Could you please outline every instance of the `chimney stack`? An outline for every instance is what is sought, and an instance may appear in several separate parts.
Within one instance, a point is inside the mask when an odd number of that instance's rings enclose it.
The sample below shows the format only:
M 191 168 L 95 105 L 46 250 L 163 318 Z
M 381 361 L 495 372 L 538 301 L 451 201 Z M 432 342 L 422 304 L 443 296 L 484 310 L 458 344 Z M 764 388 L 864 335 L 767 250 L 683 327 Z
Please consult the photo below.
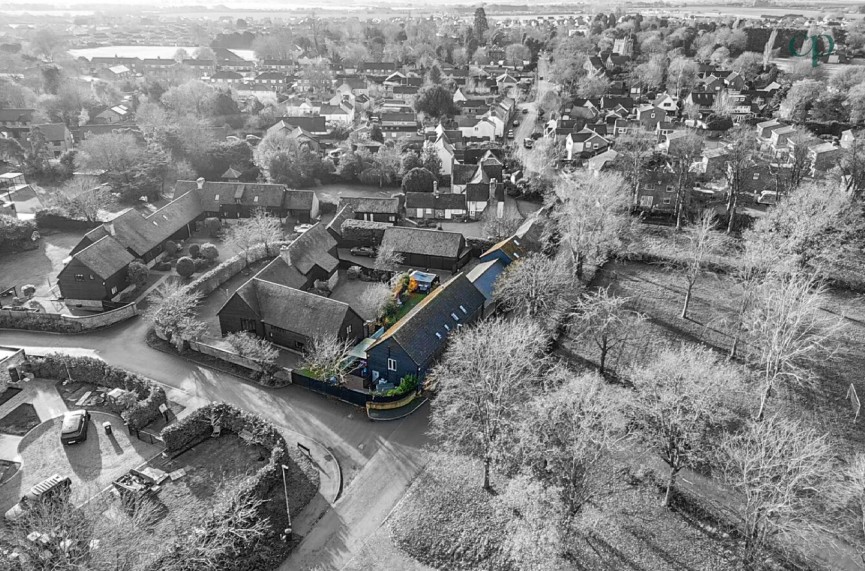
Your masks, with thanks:
M 291 266 L 290 245 L 280 247 L 280 256 L 286 264 L 286 265 Z
M 205 180 L 203 177 L 199 177 L 196 181 L 197 185 L 198 190 L 203 190 L 205 182 Z
M 489 185 L 489 201 L 492 205 L 497 201 L 497 181 L 495 178 L 491 178 Z
M 435 196 L 438 196 L 439 192 L 439 185 L 438 181 L 434 180 L 433 183 L 433 192 Z
M 104 225 L 106 230 L 111 237 L 116 236 L 115 229 L 113 222 L 109 222 Z

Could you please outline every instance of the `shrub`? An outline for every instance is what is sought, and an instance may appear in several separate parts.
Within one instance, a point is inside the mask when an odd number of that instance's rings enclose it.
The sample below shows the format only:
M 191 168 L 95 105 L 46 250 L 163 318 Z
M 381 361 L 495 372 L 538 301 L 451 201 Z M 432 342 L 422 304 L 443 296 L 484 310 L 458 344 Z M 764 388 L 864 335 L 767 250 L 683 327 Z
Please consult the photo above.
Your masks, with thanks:
M 176 268 L 177 273 L 182 277 L 187 278 L 191 276 L 195 271 L 195 265 L 193 259 L 189 257 L 184 256 L 177 261 Z
M 129 282 L 137 286 L 142 286 L 146 283 L 149 273 L 149 271 L 145 264 L 138 260 L 134 260 L 127 266 L 127 275 Z
M 197 244 L 191 244 L 189 247 L 189 255 L 193 258 L 198 258 L 200 254 L 200 246 Z
M 167 402 L 164 389 L 151 380 L 118 368 L 106 364 L 101 360 L 91 357 L 77 357 L 54 353 L 41 357 L 31 357 L 32 371 L 36 377 L 52 379 L 71 379 L 77 381 L 86 382 L 110 388 L 118 388 L 135 393 L 138 400 L 132 407 L 122 412 L 121 416 L 132 429 L 141 429 L 159 416 L 159 406 Z
M 164 249 L 165 253 L 169 256 L 175 256 L 179 252 L 179 248 L 178 244 L 173 241 L 169 240 L 165 242 Z
M 433 192 L 433 184 L 436 179 L 434 174 L 424 168 L 414 168 L 404 175 L 402 186 L 403 192 Z
M 221 231 L 222 225 L 221 221 L 217 218 L 213 217 L 209 217 L 204 220 L 204 226 L 207 231 L 209 236 L 213 238 L 217 237 Z
M 30 298 L 34 296 L 36 292 L 36 287 L 30 284 L 22 286 L 21 291 L 26 298 Z
M 207 269 L 210 265 L 210 261 L 207 259 L 198 257 L 193 260 L 195 272 L 201 272 Z
M 385 392 L 385 396 L 402 396 L 415 391 L 419 385 L 419 381 L 418 376 L 411 374 L 405 376 L 401 379 L 400 384 L 396 387 Z
M 31 236 L 37 227 L 35 221 L 31 220 L 22 220 L 15 217 L 4 215 L 0 215 L 0 250 L 7 249 L 16 249 L 22 247 L 31 240 Z
M 214 261 L 218 258 L 219 254 L 218 250 L 214 244 L 210 243 L 207 243 L 201 246 L 200 253 L 203 257 L 210 261 Z

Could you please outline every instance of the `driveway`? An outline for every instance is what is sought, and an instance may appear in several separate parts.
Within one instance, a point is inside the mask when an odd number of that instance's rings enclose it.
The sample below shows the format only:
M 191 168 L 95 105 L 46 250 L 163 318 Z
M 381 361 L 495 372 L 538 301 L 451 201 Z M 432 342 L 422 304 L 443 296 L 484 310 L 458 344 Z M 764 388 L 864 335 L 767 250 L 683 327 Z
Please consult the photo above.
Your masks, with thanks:
M 63 267 L 63 260 L 68 256 L 70 251 L 80 240 L 83 236 L 84 232 L 55 232 L 43 236 L 38 242 L 38 248 L 33 250 L 15 253 L 8 253 L 0 254 L 0 291 L 16 285 L 20 296 L 20 286 L 30 284 L 36 286 L 36 297 L 41 298 L 56 297 L 50 293 L 50 285 L 56 285 L 55 278 Z M 8 303 L 12 298 L 3 298 L 4 303 Z
M 37 332 L 0 330 L 0 345 L 22 347 L 31 352 L 61 351 L 98 356 L 110 364 L 128 369 L 205 400 L 226 402 L 255 413 L 271 421 L 319 441 L 332 451 L 342 468 L 344 492 L 339 504 L 344 506 L 337 514 L 331 508 L 309 535 L 310 542 L 300 547 L 297 555 L 305 565 L 328 569 L 339 567 L 359 552 L 368 538 L 379 529 L 390 510 L 403 495 L 421 467 L 424 447 L 427 443 L 428 407 L 402 420 L 390 422 L 370 422 L 364 410 L 294 386 L 278 389 L 265 388 L 197 365 L 182 358 L 151 349 L 142 341 L 149 325 L 139 317 L 100 331 L 73 336 L 60 336 Z
M 14 477 L 0 488 L 0 509 L 4 512 L 14 505 L 32 486 L 55 474 L 71 477 L 72 483 L 72 500 L 79 504 L 111 485 L 111 482 L 132 468 L 139 466 L 162 451 L 161 447 L 153 446 L 128 435 L 120 417 L 97 412 L 92 412 L 86 441 L 69 446 L 61 445 L 59 437 L 62 416 L 47 420 L 29 432 L 20 442 L 19 449 L 21 468 Z M 103 422 L 109 422 L 113 429 L 110 435 L 104 433 Z

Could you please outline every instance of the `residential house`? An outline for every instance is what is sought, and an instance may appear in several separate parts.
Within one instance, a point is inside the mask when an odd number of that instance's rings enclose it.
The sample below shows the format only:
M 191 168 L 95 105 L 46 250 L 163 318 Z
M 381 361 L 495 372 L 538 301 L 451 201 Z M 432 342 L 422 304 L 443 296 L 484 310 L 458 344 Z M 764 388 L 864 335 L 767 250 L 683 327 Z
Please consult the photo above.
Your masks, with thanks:
M 45 145 L 45 153 L 50 158 L 58 158 L 64 153 L 73 150 L 73 138 L 71 133 L 64 123 L 53 123 L 49 124 L 35 125 L 32 131 L 38 131 L 44 137 Z
M 584 69 L 590 77 L 598 77 L 604 75 L 606 72 L 606 67 L 602 59 L 598 56 L 589 56 L 584 64 Z
M 202 215 L 202 208 L 196 193 L 187 193 L 147 216 L 142 216 L 138 211 L 131 209 L 88 232 L 70 252 L 70 260 L 58 274 L 57 281 L 62 296 L 70 304 L 110 299 L 120 294 L 129 284 L 125 277 L 125 268 L 135 257 L 146 263 L 151 263 L 162 250 L 166 241 L 187 238 L 191 232 L 191 224 Z M 103 256 L 107 262 L 101 263 L 97 260 Z
M 317 223 L 290 243 L 280 249 L 280 255 L 264 267 L 255 277 L 274 283 L 306 291 L 323 287 L 332 291 L 338 283 L 339 258 L 337 252 L 337 241 L 322 224 Z
M 763 142 L 769 142 L 773 131 L 787 126 L 786 124 L 782 123 L 776 119 L 769 120 L 758 123 L 756 127 L 757 137 Z
M 211 83 L 223 84 L 224 85 L 238 85 L 243 83 L 243 76 L 238 72 L 227 70 L 221 70 L 213 73 L 210 77 Z
M 479 119 L 475 117 L 461 117 L 457 118 L 457 125 L 464 138 L 485 141 L 493 141 L 496 137 L 496 127 L 495 123 L 487 118 Z
M 587 161 L 586 166 L 587 170 L 596 176 L 606 168 L 614 163 L 618 155 L 617 151 L 610 149 L 592 157 Z
M 585 127 L 577 132 L 573 132 L 568 135 L 565 141 L 566 158 L 569 162 L 581 158 L 586 158 L 605 151 L 610 146 L 610 141 L 599 135 L 589 127 Z
M 284 89 L 288 83 L 286 74 L 276 71 L 263 71 L 255 76 L 252 82 L 255 86 L 262 88 L 267 88 L 276 91 Z
M 336 106 L 328 104 L 322 105 L 320 109 L 320 116 L 324 117 L 327 122 L 340 122 L 350 124 L 354 122 L 354 108 L 349 104 L 347 105 L 344 103 Z
M 495 260 L 501 262 L 505 267 L 527 256 L 530 252 L 520 240 L 519 236 L 514 235 L 499 242 L 480 255 L 480 262 L 486 262 Z
M 726 171 L 726 163 L 730 152 L 724 147 L 714 147 L 716 148 L 704 149 L 700 165 L 700 172 L 711 178 L 716 178 L 724 175 Z
M 367 81 L 365 79 L 358 77 L 348 77 L 342 80 L 344 81 L 336 88 L 336 92 L 345 95 L 350 94 L 354 96 L 363 95 L 369 95 L 369 89 Z
M 441 162 L 442 166 L 440 175 L 449 178 L 452 174 L 455 157 L 455 149 L 446 132 L 442 129 L 441 133 L 437 132 L 435 140 L 430 146 L 437 154 Z
M 407 314 L 389 329 L 367 349 L 367 359 L 372 382 L 384 380 L 396 386 L 406 375 L 415 375 L 421 380 L 444 350 L 449 336 L 463 326 L 472 324 L 481 316 L 486 300 L 483 294 L 469 280 L 464 273 L 460 273 L 429 293 Z
M 716 99 L 716 93 L 707 91 L 692 91 L 685 100 L 686 108 L 690 107 L 696 109 L 702 117 L 711 113 Z
M 346 303 L 326 297 L 254 277 L 244 284 L 234 293 L 217 313 L 223 335 L 235 332 L 248 332 L 291 350 L 301 352 L 308 348 L 317 338 L 336 338 L 353 342 L 364 336 L 363 319 Z
M 2 108 L 0 111 L 0 132 L 8 133 L 12 138 L 21 139 L 25 137 L 32 127 L 33 115 L 36 109 L 18 108 Z
M 677 99 L 665 92 L 658 94 L 658 95 L 653 102 L 652 105 L 663 110 L 668 114 L 675 115 L 678 111 Z
M 471 251 L 465 247 L 465 239 L 461 233 L 426 229 L 394 226 L 386 230 L 382 242 L 382 248 L 390 248 L 402 256 L 405 264 L 419 268 L 444 270 L 455 272 L 467 262 Z
M 328 134 L 327 133 L 326 119 L 321 116 L 285 116 L 280 118 L 278 122 L 266 130 L 268 134 L 274 131 L 292 131 L 298 127 L 316 137 Z
M 416 136 L 418 131 L 418 123 L 416 117 L 413 113 L 402 113 L 389 112 L 382 113 L 380 119 L 382 132 L 385 138 L 395 139 L 407 136 Z
M 354 214 L 354 219 L 381 222 L 396 223 L 401 218 L 402 210 L 402 204 L 400 195 L 389 197 L 341 197 L 339 203 L 340 208 L 346 205 L 350 206 Z
M 676 175 L 666 168 L 661 167 L 656 169 L 645 171 L 643 181 L 638 190 L 638 206 L 641 211 L 650 212 L 668 212 L 672 213 L 675 207 L 676 191 L 675 193 Z
M 116 105 L 118 106 L 106 107 L 94 110 L 91 114 L 89 122 L 95 124 L 116 124 L 121 123 L 130 119 L 130 110 L 124 105 Z
M 769 138 L 769 144 L 776 155 L 787 150 L 788 144 L 790 138 L 796 133 L 796 129 L 792 126 L 784 126 L 771 131 Z
M 392 97 L 407 102 L 412 102 L 417 95 L 419 90 L 419 87 L 405 85 L 397 85 L 392 88 Z
M 495 286 L 496 282 L 506 269 L 506 265 L 499 260 L 495 259 L 487 261 L 483 261 L 467 272 L 466 277 L 485 298 L 483 312 L 483 317 L 487 317 L 495 312 L 498 303 L 495 293 Z
M 457 105 L 460 110 L 461 115 L 472 117 L 477 116 L 481 116 L 487 113 L 490 107 L 489 103 L 484 99 L 469 99 L 457 104 Z
M 812 176 L 818 172 L 825 172 L 837 166 L 841 157 L 843 152 L 843 148 L 837 147 L 830 142 L 825 142 L 813 146 L 809 148 L 809 157 L 811 164 Z
M 407 192 L 405 200 L 406 217 L 414 219 L 429 219 L 448 220 L 467 215 L 466 194 L 442 193 L 437 190 L 431 193 L 427 192 Z
M 666 112 L 662 109 L 649 104 L 641 105 L 636 109 L 636 118 L 645 130 L 650 131 L 656 130 L 658 124 L 666 120 Z
M 660 145 L 661 149 L 668 154 L 674 153 L 679 150 L 682 150 L 689 142 L 688 133 L 682 129 L 678 131 L 674 131 L 668 132 L 664 135 L 664 139 Z
M 263 208 L 272 215 L 281 218 L 290 216 L 301 222 L 306 222 L 318 218 L 320 207 L 319 202 L 313 191 L 288 189 L 280 184 L 206 181 L 200 178 L 195 181 L 178 180 L 175 187 L 175 196 L 193 192 L 198 196 L 202 217 L 235 218 L 245 218 L 251 216 L 258 208 Z

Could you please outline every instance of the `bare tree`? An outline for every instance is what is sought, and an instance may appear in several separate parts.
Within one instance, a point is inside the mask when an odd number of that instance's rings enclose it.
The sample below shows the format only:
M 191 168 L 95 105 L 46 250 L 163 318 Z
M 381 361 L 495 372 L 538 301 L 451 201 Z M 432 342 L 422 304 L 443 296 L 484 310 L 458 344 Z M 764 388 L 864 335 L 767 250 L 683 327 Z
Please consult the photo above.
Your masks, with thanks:
M 852 532 L 861 559 L 865 562 L 865 454 L 860 453 L 841 470 L 840 476 L 836 482 L 831 496 L 833 505 L 841 512 L 841 523 L 839 527 Z
M 747 247 L 753 250 L 764 249 L 776 260 L 774 266 L 780 271 L 788 272 L 807 271 L 823 271 L 839 261 L 849 250 L 848 244 L 856 243 L 856 235 L 861 231 L 862 222 L 852 197 L 839 188 L 821 183 L 806 183 L 793 190 L 757 221 L 743 236 Z
M 687 228 L 685 232 L 686 246 L 684 251 L 685 257 L 682 263 L 682 276 L 686 283 L 686 292 L 681 314 L 681 319 L 686 319 L 692 295 L 693 287 L 702 275 L 705 269 L 706 256 L 714 251 L 720 243 L 720 237 L 715 233 L 716 226 L 714 215 L 711 211 L 705 211 L 696 224 Z
M 311 372 L 316 379 L 324 381 L 335 379 L 338 384 L 343 383 L 350 370 L 350 360 L 347 355 L 352 346 L 351 340 L 347 339 L 343 340 L 330 336 L 317 335 L 304 351 L 304 367 Z
M 821 308 L 825 300 L 826 287 L 814 275 L 772 273 L 756 289 L 744 321 L 753 363 L 761 370 L 762 382 L 758 420 L 763 418 L 767 400 L 780 384 L 795 386 L 809 386 L 814 379 L 809 366 L 818 357 L 826 358 L 830 353 L 830 342 L 842 324 L 826 317 Z
M 695 162 L 701 157 L 704 143 L 703 138 L 694 131 L 688 133 L 671 151 L 670 156 L 676 178 L 676 193 L 675 202 L 676 230 L 681 229 L 683 216 L 690 209 L 690 199 L 696 173 L 692 168 Z
M 571 314 L 571 331 L 577 333 L 577 339 L 587 340 L 596 346 L 599 352 L 598 370 L 602 376 L 606 373 L 607 360 L 611 353 L 622 353 L 626 345 L 639 331 L 639 324 L 645 318 L 638 313 L 627 308 L 629 298 L 612 295 L 608 287 L 598 289 L 583 296 L 577 303 L 577 310 Z
M 504 310 L 534 318 L 543 315 L 544 320 L 557 322 L 576 296 L 579 286 L 573 279 L 563 261 L 549 258 L 541 254 L 532 254 L 509 265 L 504 273 L 495 283 L 495 298 L 501 300 Z
M 400 253 L 396 252 L 393 246 L 389 245 L 382 245 L 378 250 L 374 264 L 374 269 L 387 272 L 396 272 L 404 262 L 404 258 Z
M 257 208 L 250 218 L 240 219 L 229 227 L 227 241 L 243 253 L 245 265 L 249 265 L 249 251 L 258 244 L 262 244 L 268 252 L 273 244 L 283 239 L 283 233 L 280 221 L 262 208 Z
M 270 374 L 274 372 L 277 367 L 277 360 L 279 357 L 279 351 L 269 341 L 259 338 L 248 332 L 236 332 L 228 334 L 224 340 L 242 357 L 250 359 L 260 366 L 265 373 Z
M 544 352 L 547 347 L 539 326 L 532 321 L 524 319 L 508 320 L 486 320 L 453 336 L 445 353 L 431 375 L 439 390 L 432 406 L 431 433 L 447 452 L 464 454 L 483 461 L 483 489 L 490 490 L 490 473 L 493 466 L 503 458 L 512 441 L 508 436 L 513 430 L 520 403 L 526 398 L 529 388 L 540 383 L 540 378 L 544 373 Z
M 191 290 L 175 281 L 168 281 L 152 292 L 148 298 L 150 303 L 144 314 L 153 324 L 157 331 L 163 333 L 181 352 L 185 339 L 197 339 L 206 333 L 207 329 L 206 325 L 196 319 L 195 309 L 203 298 L 200 292 Z
M 497 216 L 495 205 L 491 204 L 484 211 L 482 215 L 483 231 L 484 235 L 495 240 L 501 240 L 511 236 L 518 230 L 523 220 L 514 209 L 507 209 L 502 217 Z
M 726 173 L 728 196 L 727 195 L 726 211 L 728 222 L 726 232 L 730 234 L 735 226 L 735 217 L 738 205 L 739 196 L 745 190 L 745 179 L 748 167 L 753 164 L 753 155 L 756 148 L 755 138 L 746 125 L 740 125 L 730 131 L 731 142 L 727 148 Z
M 560 489 L 563 503 L 569 516 L 577 516 L 585 505 L 607 489 L 615 472 L 611 467 L 611 454 L 617 450 L 627 433 L 627 419 L 625 415 L 625 404 L 629 399 L 628 391 L 608 385 L 599 374 L 591 373 L 577 374 L 561 370 L 565 379 L 562 385 L 532 400 L 525 409 L 524 418 L 519 424 L 520 463 L 531 467 L 537 478 L 546 484 Z
M 637 207 L 639 192 L 646 164 L 655 152 L 656 140 L 653 133 L 639 130 L 633 133 L 626 134 L 617 139 L 615 149 L 618 154 L 616 158 L 617 169 L 622 172 L 630 187 L 631 193 L 631 207 Z
M 378 282 L 371 284 L 361 293 L 356 302 L 356 309 L 360 315 L 366 319 L 375 320 L 390 312 L 396 305 L 393 289 L 387 284 Z
M 621 245 L 630 227 L 628 195 L 623 178 L 615 173 L 602 173 L 596 177 L 584 172 L 563 176 L 554 186 L 554 194 L 557 202 L 553 217 L 562 236 L 562 242 L 571 254 L 575 278 L 582 280 L 585 264 L 600 265 L 609 254 Z
M 760 568 L 760 556 L 774 537 L 788 536 L 808 525 L 807 516 L 815 491 L 822 487 L 832 472 L 832 450 L 826 437 L 817 435 L 815 431 L 799 422 L 776 415 L 762 422 L 752 421 L 743 432 L 728 436 L 721 445 L 719 452 L 724 482 L 742 496 L 741 501 L 732 502 L 727 506 L 738 519 L 738 527 L 745 537 L 742 558 L 743 568 L 749 571 Z
M 82 218 L 87 221 L 94 222 L 99 220 L 99 211 L 110 208 L 114 201 L 113 196 L 106 186 L 93 184 L 81 179 L 73 179 L 66 183 L 57 196 L 57 204 L 73 217 Z
M 683 345 L 678 349 L 666 349 L 631 376 L 636 390 L 633 414 L 638 425 L 637 432 L 646 445 L 658 453 L 670 469 L 663 505 L 668 505 L 678 472 L 708 457 L 713 424 L 720 424 L 731 414 L 726 398 L 738 388 L 740 378 L 737 369 L 723 363 L 711 350 L 692 345 Z

